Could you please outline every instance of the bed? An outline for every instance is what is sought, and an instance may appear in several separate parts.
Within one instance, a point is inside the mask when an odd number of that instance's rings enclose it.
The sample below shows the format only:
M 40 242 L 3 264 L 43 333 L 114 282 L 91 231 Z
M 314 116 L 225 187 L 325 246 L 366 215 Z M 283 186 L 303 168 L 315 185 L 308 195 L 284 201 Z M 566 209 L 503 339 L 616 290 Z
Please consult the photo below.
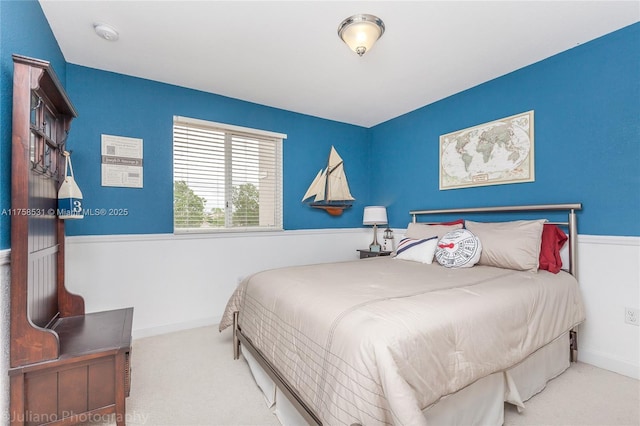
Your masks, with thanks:
M 581 204 L 544 205 L 413 211 L 406 237 L 414 246 L 402 252 L 399 244 L 396 256 L 276 269 L 253 274 L 240 284 L 228 302 L 219 330 L 233 326 L 235 358 L 241 347 L 257 382 L 283 424 L 369 425 L 502 424 L 505 401 L 524 409 L 524 401 L 543 389 L 547 381 L 566 370 L 577 355 L 576 327 L 586 318 L 576 276 L 576 251 L 577 221 L 575 211 L 581 209 Z M 473 265 L 449 267 L 432 260 L 448 248 L 443 237 L 470 231 L 480 247 Z M 476 214 L 518 214 L 517 220 L 494 222 L 468 220 L 442 223 L 417 221 L 420 216 L 456 214 L 472 216 Z M 552 239 L 550 269 L 540 253 L 551 245 L 543 237 L 552 226 L 557 235 L 567 236 L 558 227 L 568 230 L 568 252 L 565 257 L 564 270 L 559 270 L 562 237 Z M 545 218 L 521 219 L 521 214 L 552 215 L 566 211 L 567 221 L 548 222 Z

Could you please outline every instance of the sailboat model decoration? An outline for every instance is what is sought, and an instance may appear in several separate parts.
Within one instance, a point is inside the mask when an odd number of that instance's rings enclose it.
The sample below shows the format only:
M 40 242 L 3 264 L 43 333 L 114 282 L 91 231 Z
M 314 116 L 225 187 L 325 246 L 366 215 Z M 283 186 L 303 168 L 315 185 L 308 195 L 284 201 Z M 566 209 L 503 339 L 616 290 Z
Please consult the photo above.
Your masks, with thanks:
M 324 170 L 320 170 L 303 197 L 302 202 L 314 197 L 309 205 L 314 208 L 324 209 L 328 213 L 333 216 L 338 216 L 342 214 L 343 210 L 352 206 L 354 199 L 350 192 L 344 169 L 343 160 L 332 145 L 327 166 Z

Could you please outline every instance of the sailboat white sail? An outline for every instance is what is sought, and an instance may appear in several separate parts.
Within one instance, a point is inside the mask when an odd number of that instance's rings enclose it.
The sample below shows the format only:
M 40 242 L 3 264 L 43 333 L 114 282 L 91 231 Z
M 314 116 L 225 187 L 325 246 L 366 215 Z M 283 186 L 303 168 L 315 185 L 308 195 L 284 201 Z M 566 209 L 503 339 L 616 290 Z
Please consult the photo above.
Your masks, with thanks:
M 305 194 L 302 200 L 303 201 L 315 195 L 314 201 L 320 201 L 324 198 L 325 184 L 326 180 L 325 176 L 326 172 L 326 168 L 324 171 L 321 169 L 315 178 Z
M 332 145 L 327 166 L 324 170 L 319 171 L 301 201 L 307 200 L 314 196 L 313 202 L 309 203 L 311 207 L 323 209 L 332 215 L 340 215 L 344 209 L 352 206 L 352 202 L 356 199 L 351 195 L 344 168 L 343 160 Z

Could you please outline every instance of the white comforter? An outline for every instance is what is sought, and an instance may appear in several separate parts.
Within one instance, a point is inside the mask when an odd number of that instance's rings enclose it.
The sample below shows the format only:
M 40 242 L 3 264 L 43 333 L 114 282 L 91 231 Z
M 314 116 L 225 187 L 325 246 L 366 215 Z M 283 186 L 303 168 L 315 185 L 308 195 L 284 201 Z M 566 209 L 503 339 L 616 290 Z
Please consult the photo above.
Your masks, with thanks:
M 326 426 L 359 423 L 363 425 L 425 425 L 422 409 L 490 374 L 507 369 L 584 320 L 584 309 L 576 280 L 569 273 L 525 272 L 483 266 L 461 269 L 449 269 L 438 266 L 380 257 L 358 261 L 285 268 L 258 273 L 243 281 L 229 301 L 220 327 L 220 331 L 232 324 L 233 312 L 239 311 L 239 324 L 242 331 L 295 389 Z

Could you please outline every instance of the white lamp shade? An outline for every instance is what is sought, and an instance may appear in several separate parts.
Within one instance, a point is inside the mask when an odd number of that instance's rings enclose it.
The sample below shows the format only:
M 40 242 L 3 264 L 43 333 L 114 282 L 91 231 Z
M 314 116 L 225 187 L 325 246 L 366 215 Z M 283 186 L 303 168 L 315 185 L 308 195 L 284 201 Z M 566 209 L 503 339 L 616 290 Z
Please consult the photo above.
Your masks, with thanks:
M 387 224 L 387 217 L 386 208 L 383 206 L 369 206 L 364 208 L 363 223 L 365 225 L 376 225 Z

